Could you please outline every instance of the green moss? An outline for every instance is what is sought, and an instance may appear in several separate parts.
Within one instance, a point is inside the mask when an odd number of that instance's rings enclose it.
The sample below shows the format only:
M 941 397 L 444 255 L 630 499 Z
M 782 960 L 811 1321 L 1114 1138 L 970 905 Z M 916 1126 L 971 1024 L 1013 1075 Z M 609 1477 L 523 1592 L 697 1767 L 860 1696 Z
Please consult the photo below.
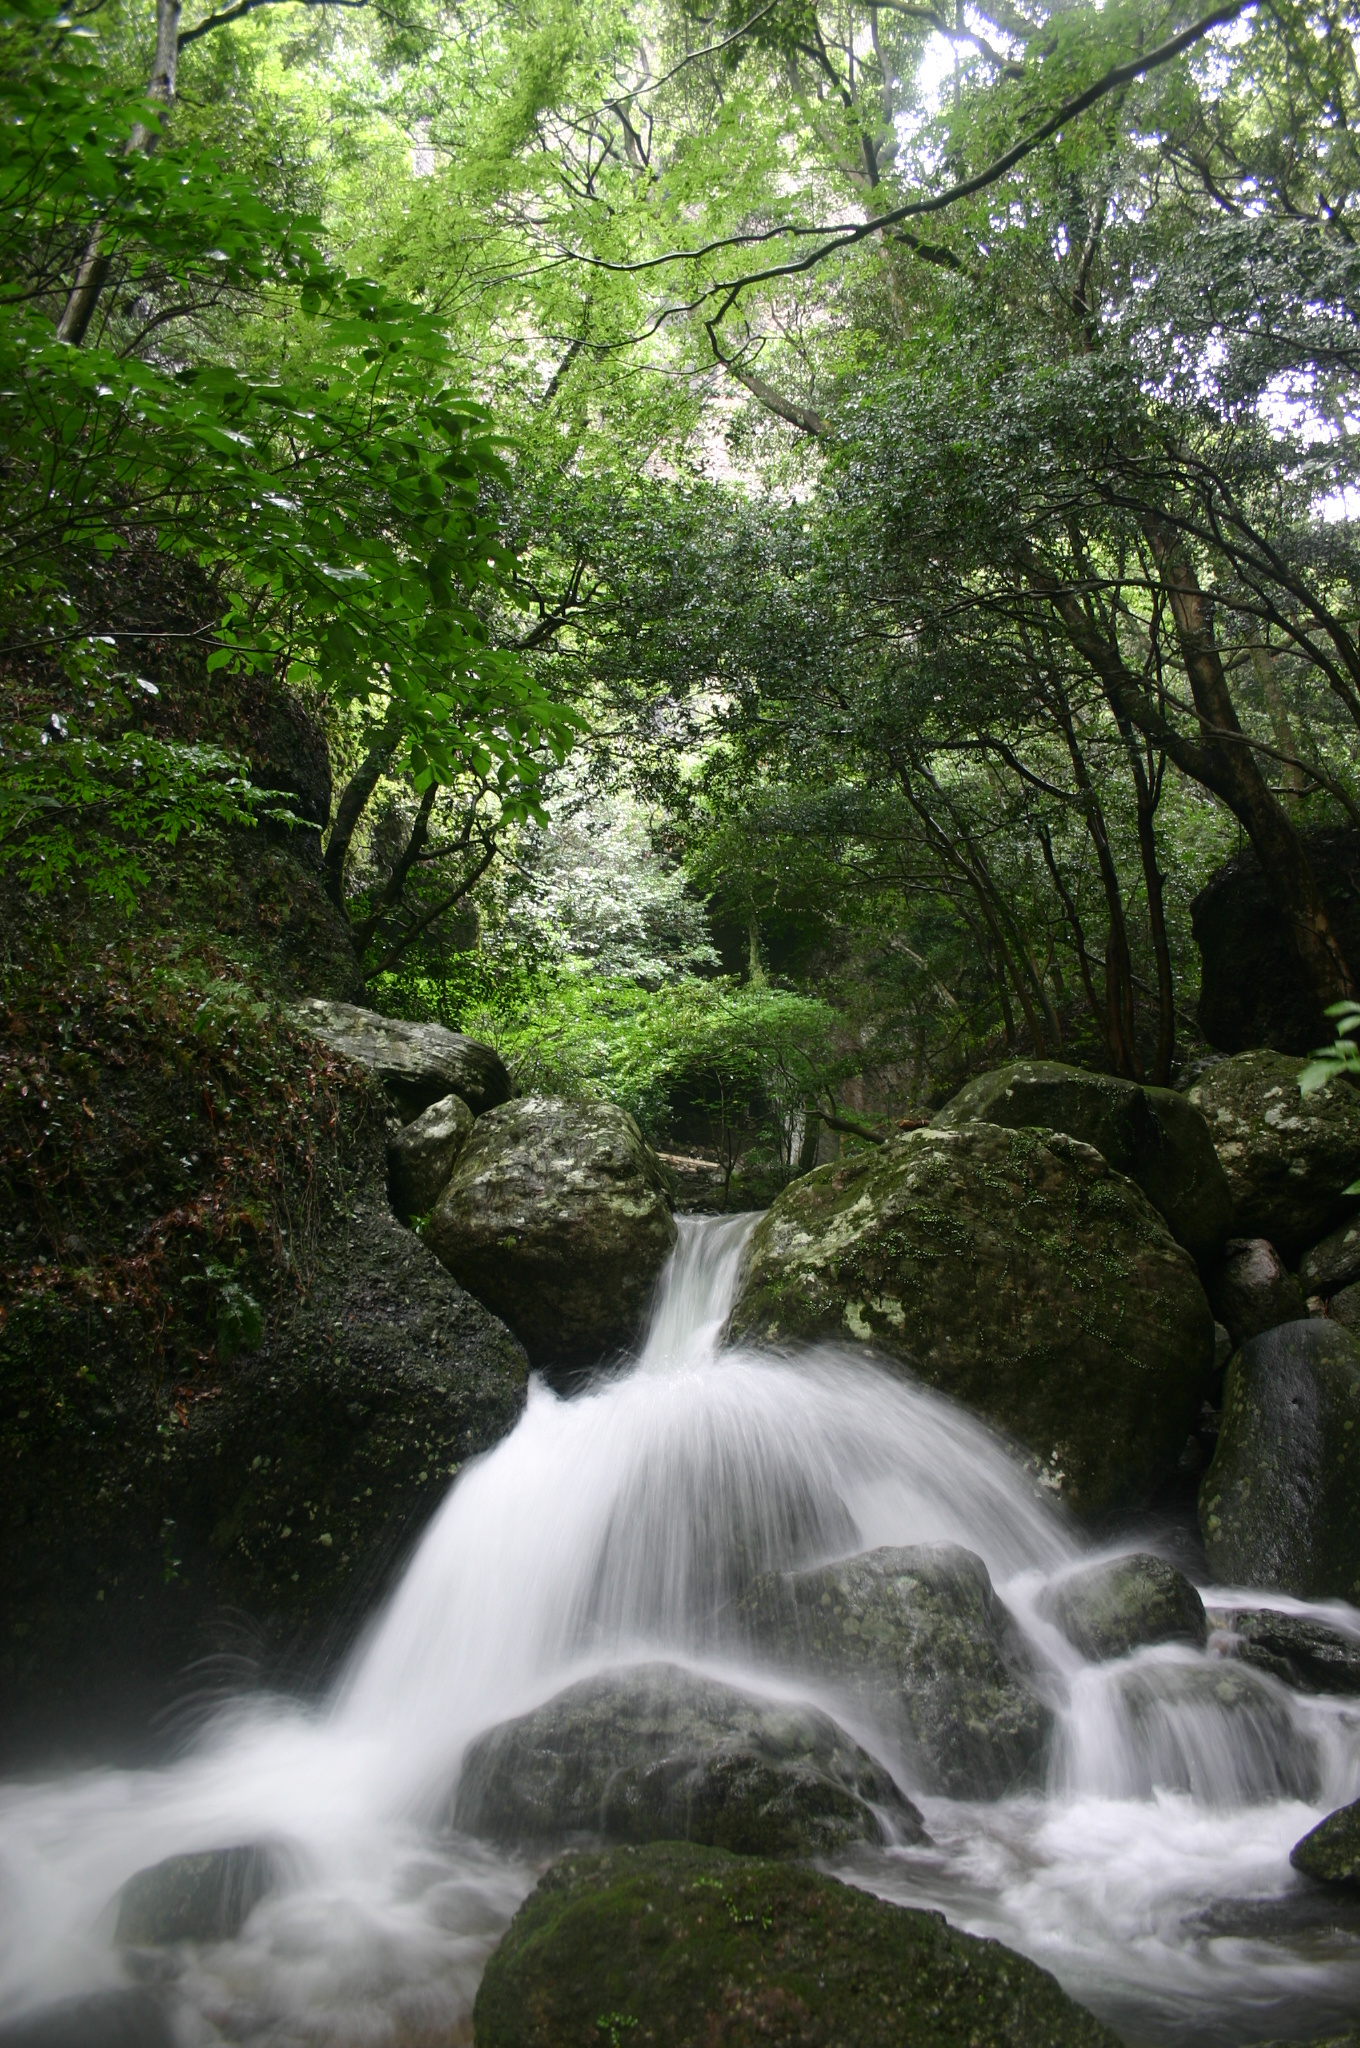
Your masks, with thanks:
M 476 2048 L 587 2048 L 625 2039 L 631 2048 L 764 2048 L 773 2040 L 809 2048 L 1117 2048 L 1114 2036 L 1066 1996 L 1050 1975 L 1000 1945 L 957 1934 L 939 1915 L 898 1908 L 805 1869 L 675 1845 L 566 1857 L 544 1876 L 488 1965 L 473 2015 Z

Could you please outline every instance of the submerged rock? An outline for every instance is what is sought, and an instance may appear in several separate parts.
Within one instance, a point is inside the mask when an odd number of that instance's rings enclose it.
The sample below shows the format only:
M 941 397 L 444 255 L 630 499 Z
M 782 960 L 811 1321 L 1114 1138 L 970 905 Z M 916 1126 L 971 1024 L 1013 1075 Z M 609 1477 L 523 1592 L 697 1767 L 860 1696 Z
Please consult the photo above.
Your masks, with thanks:
M 1305 1300 L 1297 1278 L 1290 1274 L 1273 1246 L 1266 1239 L 1229 1239 L 1222 1261 L 1210 1279 L 1208 1292 L 1214 1312 L 1229 1332 L 1234 1348 L 1264 1331 L 1301 1318 L 1306 1314 Z
M 1129 1722 L 1135 1797 L 1163 1791 L 1184 1792 L 1202 1803 L 1221 1806 L 1280 1798 L 1315 1800 L 1322 1783 L 1315 1745 L 1296 1728 L 1287 1702 L 1267 1680 L 1248 1670 L 1212 1662 L 1133 1663 L 1118 1680 L 1120 1697 Z
M 1157 1643 L 1181 1641 L 1203 1649 L 1209 1629 L 1199 1592 L 1179 1570 L 1154 1554 L 1140 1553 L 1099 1563 L 1078 1572 L 1045 1591 L 1039 1609 L 1085 1657 L 1097 1662 L 1121 1657 L 1138 1648 Z
M 63 2000 L 0 2026 L 0 2048 L 178 2048 L 179 2037 L 160 1998 L 148 1988 L 111 1990 Z
M 450 1093 L 460 1096 L 476 1116 L 510 1099 L 513 1088 L 503 1064 L 493 1049 L 435 1023 L 415 1023 L 388 1017 L 352 1004 L 313 997 L 296 1005 L 296 1021 L 326 1044 L 377 1075 L 407 1121 Z
M 181 1941 L 208 1942 L 235 1938 L 255 1905 L 275 1887 L 275 1862 L 267 1850 L 251 1845 L 173 1856 L 135 1874 L 120 1890 L 115 1945 L 134 1947 L 169 1945 Z
M 476 2048 L 573 2048 L 593 2042 L 665 2043 L 667 2048 L 742 2048 L 760 2041 L 807 2048 L 1082 2048 L 1119 2048 L 1115 2036 L 1065 1994 L 1049 1973 L 998 1943 L 958 1933 L 938 1914 L 895 1906 L 808 1869 L 676 1845 L 564 1857 L 541 1879 L 488 1963 L 473 2013 Z
M 1291 1852 L 1290 1861 L 1294 1868 L 1319 1881 L 1360 1891 L 1360 1800 L 1335 1811 L 1296 1843 Z
M 507 1103 L 479 1119 L 426 1226 L 425 1239 L 455 1278 L 509 1324 L 536 1363 L 587 1363 L 633 1339 L 676 1235 L 661 1169 L 630 1116 L 613 1104 L 530 1097 Z
M 955 1129 L 978 1120 L 1011 1127 L 1038 1126 L 1065 1133 L 1095 1147 L 1112 1166 L 1135 1181 L 1166 1221 L 1174 1237 L 1200 1262 L 1218 1253 L 1232 1226 L 1232 1194 L 1202 1114 L 1179 1093 L 1048 1061 L 1021 1061 L 980 1076 L 969 1083 L 932 1119 L 934 1128 Z
M 673 1665 L 658 1664 L 614 1671 L 579 1682 L 534 1711 L 479 1738 L 467 1754 L 455 1799 L 453 1824 L 470 1833 L 508 1842 L 560 1841 L 582 1831 L 618 1841 L 690 1840 L 749 1855 L 824 1855 L 854 1842 L 923 1838 L 922 1819 L 881 1768 L 826 1716 L 812 1707 L 771 1703 Z
M 1141 1192 L 1088 1145 L 1061 1134 L 979 1122 L 951 1130 L 923 1129 L 798 1179 L 774 1204 L 753 1235 L 732 1322 L 733 1334 L 767 1342 L 851 1336 L 874 1346 L 1019 1440 L 1037 1458 L 1043 1479 L 1080 1513 L 1096 1514 L 1142 1503 L 1172 1473 L 1196 1419 L 1213 1363 L 1214 1319 L 1192 1261 Z
M 755 1650 L 782 1665 L 828 1680 L 896 1730 L 924 1791 L 966 1798 L 992 1798 L 1037 1777 L 1051 1727 L 1051 1713 L 1028 1682 L 1031 1672 L 1026 1646 L 994 1591 L 983 1559 L 958 1546 L 939 1544 L 879 1549 L 810 1571 L 762 1574 L 737 1600 L 733 1615 Z
M 1209 1618 L 1218 1636 L 1215 1646 L 1221 1653 L 1266 1672 L 1300 1691 L 1360 1695 L 1360 1641 L 1328 1628 L 1308 1617 L 1267 1609 L 1216 1610 Z
M 1199 1519 L 1211 1568 L 1219 1584 L 1269 1588 L 1312 1599 L 1360 1597 L 1360 1343 L 1333 1322 L 1312 1317 L 1255 1336 L 1231 1361 L 1225 1382 L 1221 1425 L 1215 1455 L 1200 1487 Z
M 460 1096 L 451 1093 L 441 1098 L 390 1138 L 387 1147 L 389 1190 L 396 1213 L 404 1219 L 427 1215 L 451 1176 L 457 1157 L 474 1125 L 473 1113 Z
M 1235 1233 L 1244 1237 L 1264 1237 L 1290 1260 L 1339 1222 L 1349 1205 L 1344 1191 L 1360 1171 L 1360 1091 L 1339 1080 L 1305 1099 L 1298 1088 L 1303 1061 L 1258 1049 L 1215 1064 L 1188 1092 L 1188 1100 L 1203 1113 L 1233 1193 Z

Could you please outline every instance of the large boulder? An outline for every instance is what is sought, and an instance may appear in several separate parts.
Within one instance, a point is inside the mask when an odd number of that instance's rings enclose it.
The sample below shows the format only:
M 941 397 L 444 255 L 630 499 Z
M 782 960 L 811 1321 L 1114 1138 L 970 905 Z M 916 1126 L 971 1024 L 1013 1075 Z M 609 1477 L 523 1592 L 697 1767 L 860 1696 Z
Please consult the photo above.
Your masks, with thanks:
M 1082 1568 L 1044 1591 L 1039 1609 L 1085 1657 L 1095 1661 L 1114 1659 L 1151 1644 L 1180 1641 L 1203 1649 L 1209 1629 L 1199 1592 L 1182 1573 L 1166 1561 L 1150 1553 L 1135 1553 Z
M 1092 1515 L 1143 1503 L 1172 1472 L 1194 1423 L 1213 1363 L 1215 1322 L 1192 1261 L 1138 1188 L 1091 1147 L 1066 1135 L 978 1122 L 953 1130 L 920 1129 L 798 1179 L 775 1203 L 753 1234 L 732 1322 L 733 1334 L 768 1343 L 850 1336 L 869 1344 L 1009 1433 L 1037 1458 L 1044 1481 L 1080 1512 Z
M 387 1149 L 389 1190 L 395 1210 L 403 1219 L 424 1216 L 431 1210 L 451 1176 L 454 1164 L 474 1124 L 473 1114 L 461 1097 L 451 1093 L 430 1106 L 389 1138 Z
M 1215 1255 L 1232 1227 L 1232 1195 L 1202 1115 L 1182 1096 L 1168 1089 L 1143 1087 L 1131 1081 L 1047 1061 L 1021 1061 L 979 1076 L 965 1086 L 932 1119 L 935 1128 L 954 1129 L 980 1120 L 1012 1128 L 1038 1126 L 1065 1133 L 1095 1147 L 1111 1165 L 1137 1183 L 1167 1223 L 1173 1235 L 1199 1262 Z
M 138 1987 L 98 1992 L 62 2000 L 0 2025 L 0 2048 L 178 2048 L 180 2038 L 162 1999 L 150 1988 Z
M 455 1801 L 453 1823 L 466 1832 L 511 1843 L 559 1842 L 583 1831 L 616 1841 L 691 1840 L 744 1854 L 806 1856 L 830 1853 L 855 1842 L 881 1843 L 890 1817 L 893 1838 L 919 1842 L 924 1832 L 919 1815 L 862 1749 L 816 1708 L 765 1702 L 717 1681 L 665 1664 L 613 1671 L 577 1683 L 536 1710 L 479 1738 L 465 1758 Z
M 1230 1363 L 1225 1382 L 1221 1425 L 1215 1455 L 1200 1488 L 1199 1517 L 1211 1569 L 1219 1583 L 1268 1588 L 1311 1599 L 1360 1597 L 1360 1343 L 1334 1322 L 1313 1318 L 1285 1325 L 1250 1340 Z
M 1360 1694 L 1360 1641 L 1305 1616 L 1271 1609 L 1215 1610 L 1209 1618 L 1215 1630 L 1216 1649 L 1275 1677 L 1295 1689 L 1312 1693 Z
M 535 1363 L 568 1365 L 591 1361 L 633 1340 L 676 1234 L 663 1173 L 630 1116 L 613 1104 L 530 1097 L 504 1104 L 478 1120 L 426 1225 L 425 1238 L 451 1274 L 512 1327 Z
M 1251 1051 L 1213 1065 L 1188 1092 L 1190 1102 L 1203 1113 L 1233 1193 L 1235 1234 L 1268 1239 L 1290 1261 L 1340 1221 L 1349 1206 L 1344 1191 L 1360 1172 L 1360 1091 L 1340 1079 L 1305 1099 L 1298 1088 L 1303 1062 L 1271 1051 Z
M 1192 933 L 1201 954 L 1202 980 L 1196 1017 L 1209 1044 L 1229 1054 L 1263 1046 L 1298 1055 L 1308 1054 L 1331 1035 L 1303 971 L 1287 925 L 1254 850 L 1248 848 L 1222 866 L 1191 903 Z M 1335 933 L 1347 960 L 1360 972 L 1360 832 L 1326 829 L 1305 834 L 1308 854 Z
M 1360 1800 L 1333 1812 L 1294 1845 L 1289 1858 L 1293 1867 L 1318 1881 L 1360 1892 Z
M 1053 1718 L 1029 1682 L 1033 1672 L 1023 1641 L 994 1591 L 983 1559 L 956 1545 L 938 1544 L 876 1550 L 816 1569 L 759 1576 L 735 1603 L 734 1618 L 756 1654 L 834 1685 L 898 1737 L 921 1790 L 957 1797 L 993 1798 L 1038 1777 Z
M 493 1049 L 435 1023 L 416 1023 L 395 1019 L 351 1004 L 313 997 L 298 1004 L 294 1012 L 297 1022 L 328 1046 L 375 1073 L 407 1121 L 451 1093 L 460 1096 L 476 1116 L 510 1099 L 513 1088 L 503 1064 Z
M 1234 1348 L 1263 1331 L 1303 1318 L 1307 1308 L 1298 1280 L 1288 1271 L 1276 1250 L 1266 1239 L 1229 1239 L 1221 1262 L 1209 1278 L 1209 1297 L 1216 1316 L 1227 1329 Z
M 1229 1806 L 1286 1798 L 1310 1802 L 1318 1797 L 1322 1782 L 1316 1744 L 1298 1730 L 1287 1699 L 1271 1682 L 1248 1669 L 1198 1658 L 1187 1662 L 1137 1661 L 1121 1669 L 1117 1694 L 1128 1723 L 1125 1738 L 1119 1749 L 1128 1795 L 1146 1797 L 1161 1791 L 1184 1793 L 1207 1805 Z
M 671 1844 L 564 1857 L 543 1876 L 488 1963 L 474 2009 L 475 2048 L 578 2048 L 578 2044 L 635 2041 L 675 2048 L 745 2048 L 758 2042 L 814 2048 L 1063 2048 L 1118 2048 L 1117 2038 L 1067 1996 L 1049 1973 L 998 1943 L 956 1932 L 939 1914 L 898 1907 L 804 1867 Z

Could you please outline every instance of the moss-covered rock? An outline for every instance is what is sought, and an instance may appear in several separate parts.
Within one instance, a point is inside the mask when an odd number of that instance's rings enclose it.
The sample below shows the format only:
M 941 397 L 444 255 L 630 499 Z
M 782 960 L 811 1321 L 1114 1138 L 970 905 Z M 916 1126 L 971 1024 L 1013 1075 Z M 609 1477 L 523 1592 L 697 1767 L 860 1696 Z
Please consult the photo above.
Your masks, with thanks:
M 1351 1890 L 1360 1890 L 1360 1800 L 1335 1811 L 1300 1840 L 1291 1851 L 1290 1861 L 1294 1868 L 1321 1882 Z
M 458 1281 L 510 1325 L 535 1363 L 569 1365 L 591 1362 L 635 1338 L 654 1286 L 677 1235 L 663 1172 L 631 1117 L 613 1104 L 530 1097 L 508 1102 L 479 1118 L 426 1225 L 425 1239 Z
M 1265 1239 L 1229 1239 L 1221 1262 L 1209 1277 L 1208 1293 L 1215 1314 L 1228 1331 L 1234 1348 L 1266 1330 L 1303 1318 L 1307 1307 L 1298 1279 L 1288 1272 L 1275 1248 Z
M 1360 1218 L 1345 1223 L 1304 1253 L 1299 1263 L 1298 1280 L 1306 1294 L 1328 1297 L 1360 1278 Z
M 1209 1629 L 1199 1592 L 1179 1570 L 1154 1554 L 1136 1553 L 1086 1567 L 1046 1590 L 1039 1608 L 1083 1655 L 1096 1662 L 1117 1658 L 1150 1644 L 1181 1641 L 1203 1649 Z
M 1051 1726 L 1051 1715 L 1030 1684 L 1031 1668 L 1023 1640 L 994 1591 L 983 1559 L 957 1546 L 942 1544 L 880 1549 L 808 1571 L 764 1574 L 735 1603 L 733 1618 L 756 1653 L 836 1685 L 899 1735 L 921 1790 L 958 1797 L 996 1797 L 1020 1783 L 1036 1781 Z
M 1046 1482 L 1080 1512 L 1094 1514 L 1144 1501 L 1172 1472 L 1195 1420 L 1213 1361 L 1213 1317 L 1192 1261 L 1139 1190 L 1089 1146 L 1063 1134 L 976 1122 L 951 1131 L 924 1129 L 806 1176 L 780 1196 L 754 1233 L 732 1323 L 734 1335 L 769 1342 L 849 1336 L 871 1344 L 1019 1440 L 1035 1457 Z
M 1095 1147 L 1111 1165 L 1137 1183 L 1166 1221 L 1174 1237 L 1202 1262 L 1219 1251 L 1232 1225 L 1232 1195 L 1203 1116 L 1184 1097 L 1168 1089 L 1146 1088 L 1131 1081 L 1047 1061 L 1019 1061 L 982 1075 L 965 1085 L 932 1119 L 935 1128 L 955 1129 L 980 1120 L 1014 1128 L 1037 1126 L 1065 1133 Z
M 1066 1995 L 1048 1973 L 999 1944 L 956 1933 L 940 1915 L 897 1907 L 798 1866 L 730 1857 L 716 1851 L 669 1845 L 566 1857 L 551 1868 L 519 1912 L 488 1965 L 473 2012 L 475 2048 L 766 2048 L 773 2042 L 801 2048 L 1119 2048 L 1114 2036 Z
M 1216 1645 L 1222 1652 L 1275 1677 L 1298 1690 L 1314 1693 L 1360 1694 L 1360 1641 L 1314 1621 L 1311 1617 L 1268 1609 L 1215 1610 L 1208 1618 L 1216 1633 Z
M 119 1892 L 114 1944 L 129 1947 L 162 1946 L 184 1941 L 207 1942 L 234 1938 L 257 1903 L 275 1887 L 275 1867 L 269 1851 L 251 1844 L 227 1849 L 176 1855 L 133 1875 Z
M 387 1154 L 389 1190 L 396 1213 L 404 1219 L 423 1217 L 431 1210 L 450 1178 L 456 1159 L 473 1127 L 473 1113 L 459 1095 L 451 1094 L 441 1098 L 388 1138 Z
M 1269 1588 L 1305 1598 L 1360 1597 L 1360 1343 L 1336 1323 L 1312 1317 L 1254 1337 L 1231 1361 L 1225 1381 L 1221 1424 L 1215 1455 L 1200 1487 L 1199 1520 L 1211 1569 L 1221 1584 Z
M 1297 1085 L 1305 1062 L 1279 1053 L 1257 1049 L 1214 1064 L 1188 1092 L 1188 1100 L 1203 1113 L 1233 1193 L 1235 1233 L 1244 1237 L 1264 1237 L 1290 1261 L 1337 1224 L 1351 1205 L 1343 1192 L 1360 1172 L 1360 1091 L 1339 1080 L 1305 1099 Z
M 1219 1660 L 1182 1662 L 1137 1661 L 1123 1669 L 1118 1692 L 1129 1725 L 1123 1760 L 1133 1776 L 1128 1788 L 1136 1797 L 1167 1791 L 1183 1793 L 1207 1804 L 1231 1804 L 1286 1798 L 1316 1800 L 1322 1782 L 1316 1745 L 1298 1731 L 1287 1702 L 1270 1682 L 1252 1671 Z
M 296 1007 L 297 1021 L 329 1047 L 374 1073 L 408 1121 L 450 1093 L 458 1095 L 477 1116 L 507 1100 L 512 1092 L 509 1076 L 494 1049 L 432 1022 L 413 1022 L 392 1018 L 351 1004 L 310 997 Z
M 467 1753 L 455 1800 L 453 1823 L 467 1832 L 513 1843 L 559 1842 L 582 1831 L 616 1841 L 689 1840 L 744 1854 L 805 1856 L 830 1853 L 854 1842 L 922 1839 L 921 1818 L 882 1769 L 823 1713 L 811 1707 L 770 1703 L 678 1666 L 661 1664 L 610 1672 L 579 1682 L 531 1713 L 482 1736 Z

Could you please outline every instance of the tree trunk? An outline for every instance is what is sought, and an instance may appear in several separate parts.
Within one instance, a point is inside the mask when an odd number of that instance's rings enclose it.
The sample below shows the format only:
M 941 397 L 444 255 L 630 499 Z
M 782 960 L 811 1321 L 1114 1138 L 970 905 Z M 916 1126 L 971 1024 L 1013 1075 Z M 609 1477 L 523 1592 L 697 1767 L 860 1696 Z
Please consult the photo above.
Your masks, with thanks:
M 99 227 L 95 227 L 88 239 L 74 284 L 56 328 L 57 339 L 75 346 L 82 344 L 109 273 L 110 258 L 101 252 Z M 146 97 L 168 110 L 173 103 L 176 91 L 181 0 L 157 0 L 157 42 L 152 74 Z M 159 131 L 139 122 L 134 126 L 127 145 L 127 154 L 148 153 L 154 145 Z

